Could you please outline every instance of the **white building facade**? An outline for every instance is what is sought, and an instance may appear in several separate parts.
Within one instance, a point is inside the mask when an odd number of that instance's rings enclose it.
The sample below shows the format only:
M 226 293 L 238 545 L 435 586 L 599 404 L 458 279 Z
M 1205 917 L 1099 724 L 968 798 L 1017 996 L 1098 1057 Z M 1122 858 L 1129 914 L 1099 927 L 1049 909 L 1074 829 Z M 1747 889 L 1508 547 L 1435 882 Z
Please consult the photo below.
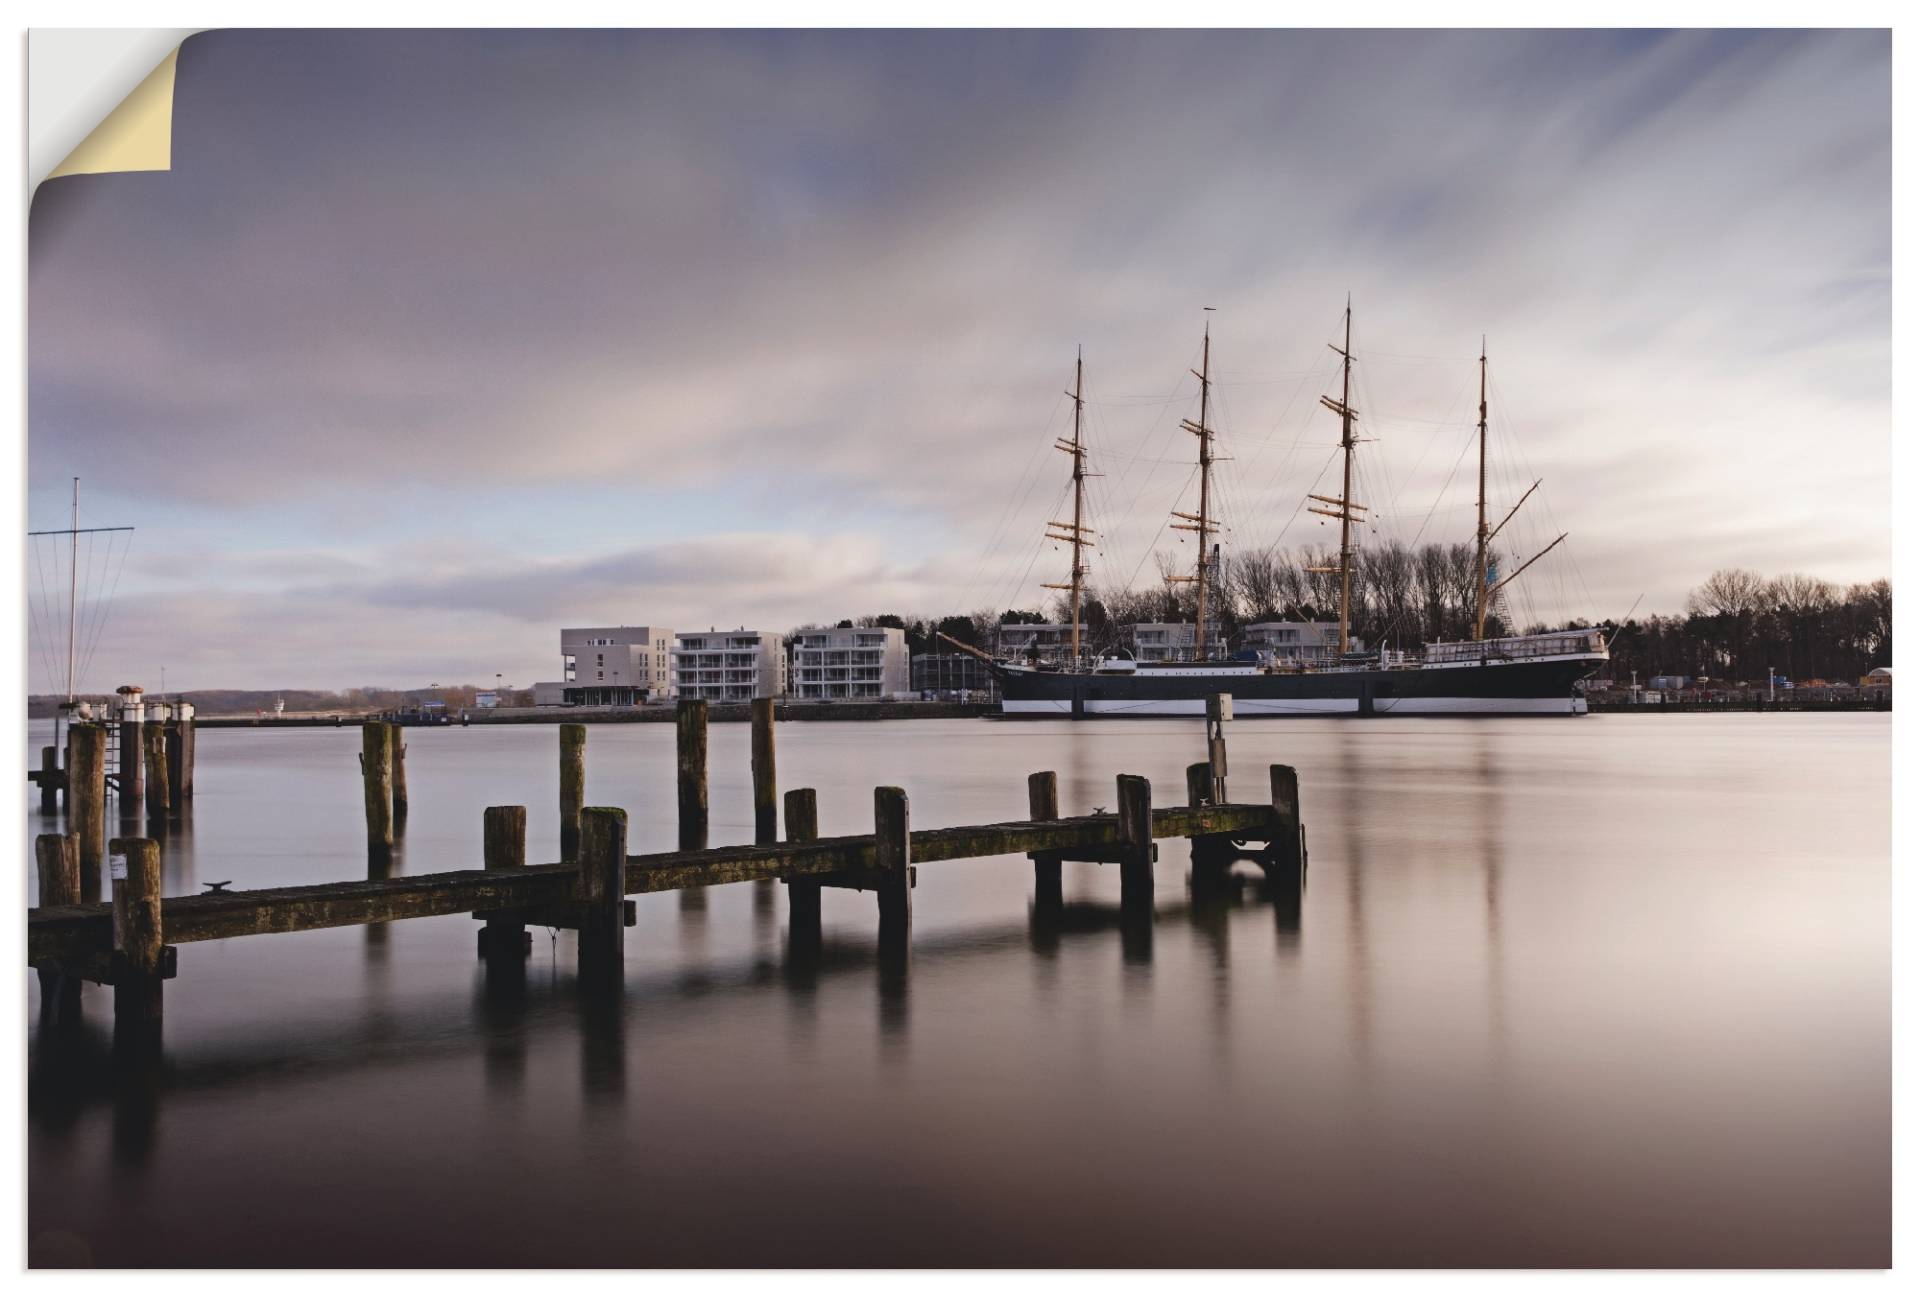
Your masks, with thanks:
M 668 628 L 649 626 L 563 628 L 560 633 L 562 680 L 536 683 L 533 687 L 536 705 L 627 706 L 667 697 L 671 686 L 671 650 L 674 632 Z
M 1191 622 L 1173 623 L 1139 623 L 1133 627 L 1133 651 L 1135 660 L 1145 662 L 1194 660 L 1195 629 Z M 1227 657 L 1226 646 L 1218 623 L 1210 623 L 1208 658 L 1217 660 Z
M 998 659 L 1015 661 L 1061 662 L 1071 656 L 1073 626 L 1068 623 L 1006 623 L 995 627 L 993 653 Z M 1080 639 L 1083 654 L 1089 651 L 1088 637 L 1082 623 Z
M 723 702 L 746 702 L 756 698 L 779 697 L 787 691 L 787 663 L 781 634 L 740 629 L 730 631 L 680 632 L 672 650 L 672 687 L 679 698 Z
M 1340 657 L 1338 622 L 1269 622 L 1247 625 L 1243 637 L 1243 647 L 1256 651 L 1279 662 L 1294 662 L 1304 665 L 1325 665 L 1337 663 Z M 1356 638 L 1350 641 L 1353 652 L 1364 651 L 1364 647 Z
M 800 700 L 827 701 L 893 699 L 911 695 L 911 681 L 904 630 L 891 627 L 811 628 L 796 632 L 791 673 L 791 695 Z

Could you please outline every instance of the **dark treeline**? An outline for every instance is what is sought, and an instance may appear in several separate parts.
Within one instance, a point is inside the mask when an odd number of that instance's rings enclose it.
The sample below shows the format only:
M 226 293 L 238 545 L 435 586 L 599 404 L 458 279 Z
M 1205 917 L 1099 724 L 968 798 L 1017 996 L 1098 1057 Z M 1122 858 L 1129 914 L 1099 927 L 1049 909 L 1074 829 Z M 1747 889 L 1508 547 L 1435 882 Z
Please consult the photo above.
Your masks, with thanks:
M 1716 572 L 1688 595 L 1684 613 L 1625 620 L 1577 619 L 1552 625 L 1508 626 L 1497 607 L 1489 613 L 1487 636 L 1596 625 L 1610 631 L 1614 677 L 1680 675 L 1730 681 L 1764 681 L 1768 666 L 1789 679 L 1851 682 L 1875 667 L 1892 665 L 1892 584 L 1886 579 L 1846 586 L 1798 573 L 1769 578 L 1738 569 Z M 1426 642 L 1471 638 L 1476 578 L 1473 545 L 1429 544 L 1415 548 L 1392 542 L 1356 552 L 1351 598 L 1353 635 L 1368 646 L 1416 650 Z M 1337 621 L 1340 583 L 1335 572 L 1337 552 L 1311 549 L 1255 552 L 1226 556 L 1209 597 L 1209 620 L 1218 620 L 1230 645 L 1244 626 L 1265 621 Z M 1090 652 L 1107 653 L 1130 647 L 1133 624 L 1192 620 L 1194 585 L 1168 583 L 1142 590 L 1090 587 L 1081 609 Z M 989 650 L 997 624 L 1067 620 L 1067 601 L 1062 595 L 1049 607 L 915 617 L 888 614 L 859 618 L 857 624 L 902 627 L 912 653 L 947 651 L 934 632 Z M 1175 575 L 1172 556 L 1161 555 L 1162 577 Z
M 1409 547 L 1394 542 L 1356 552 L 1351 595 L 1352 633 L 1365 644 L 1415 649 L 1429 640 L 1466 638 L 1471 635 L 1475 583 L 1473 546 L 1462 544 Z M 1339 578 L 1322 570 L 1337 563 L 1337 551 L 1304 548 L 1296 551 L 1254 551 L 1224 557 L 1208 596 L 1210 622 L 1218 622 L 1230 643 L 1246 625 L 1272 621 L 1335 621 L 1339 612 Z M 1138 623 L 1191 621 L 1195 611 L 1195 586 L 1164 581 L 1159 586 L 1140 590 L 1089 586 L 1081 612 L 1092 652 L 1111 652 L 1131 646 L 1130 629 Z M 1062 594 L 1046 609 L 983 610 L 972 614 L 913 618 L 890 614 L 859 618 L 859 624 L 902 627 L 912 652 L 939 651 L 936 630 L 979 648 L 992 648 L 995 625 L 1068 620 L 1068 601 Z M 1176 575 L 1173 555 L 1157 555 L 1162 578 Z M 1497 616 L 1490 616 L 1488 634 L 1506 633 Z

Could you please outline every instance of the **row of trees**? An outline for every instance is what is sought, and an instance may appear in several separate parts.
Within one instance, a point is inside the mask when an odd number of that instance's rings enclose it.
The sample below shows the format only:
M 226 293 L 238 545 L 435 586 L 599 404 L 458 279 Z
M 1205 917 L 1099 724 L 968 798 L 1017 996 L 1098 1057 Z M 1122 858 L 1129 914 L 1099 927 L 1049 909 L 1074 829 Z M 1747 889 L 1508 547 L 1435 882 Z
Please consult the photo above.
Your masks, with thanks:
M 1497 608 L 1488 615 L 1487 635 L 1599 625 L 1610 631 L 1614 677 L 1680 675 L 1739 681 L 1762 681 L 1769 666 L 1789 678 L 1852 681 L 1875 667 L 1892 665 L 1892 595 L 1888 579 L 1844 586 L 1801 574 L 1768 577 L 1739 569 L 1716 572 L 1687 596 L 1684 614 L 1620 621 L 1579 619 L 1558 625 L 1508 626 Z M 1352 634 L 1366 645 L 1416 650 L 1423 643 L 1472 637 L 1476 585 L 1475 554 L 1470 544 L 1382 545 L 1356 552 L 1351 595 Z M 1334 551 L 1250 552 L 1226 557 L 1209 594 L 1209 620 L 1219 620 L 1230 645 L 1245 625 L 1266 621 L 1334 621 L 1338 617 L 1339 581 Z M 1150 589 L 1090 588 L 1083 598 L 1082 615 L 1089 652 L 1107 653 L 1130 647 L 1131 627 L 1138 623 L 1190 621 L 1194 615 L 1194 585 L 1164 582 Z M 860 617 L 857 624 L 903 628 L 911 653 L 948 651 L 936 633 L 991 651 L 997 625 L 1068 620 L 1063 596 L 1052 607 L 913 617 L 888 614 Z M 1173 575 L 1171 558 L 1162 557 L 1162 576 Z
M 1733 681 L 1763 681 L 1769 668 L 1793 680 L 1819 679 L 1850 683 L 1875 667 L 1892 666 L 1892 597 L 1890 581 L 1884 579 L 1845 586 L 1798 573 L 1768 578 L 1742 568 L 1717 571 L 1688 595 L 1684 616 L 1656 616 L 1622 625 L 1613 639 L 1614 675 L 1618 680 L 1637 670 L 1643 681 L 1654 674 L 1677 674 Z
M 1365 644 L 1413 649 L 1430 640 L 1466 638 L 1472 634 L 1475 587 L 1474 548 L 1466 544 L 1410 546 L 1393 542 L 1356 552 L 1351 589 L 1351 624 L 1354 636 Z M 1246 625 L 1269 621 L 1335 621 L 1339 612 L 1339 583 L 1336 551 L 1305 548 L 1295 551 L 1253 551 L 1225 556 L 1208 591 L 1208 615 L 1231 643 Z M 1195 585 L 1164 580 L 1176 574 L 1173 555 L 1158 555 L 1163 580 L 1152 588 L 1090 587 L 1083 596 L 1081 615 L 1091 652 L 1111 652 L 1131 646 L 1131 628 L 1138 623 L 1191 621 L 1195 614 Z M 911 652 L 939 651 L 936 631 L 983 649 L 992 649 L 996 625 L 1068 621 L 1068 599 L 1062 594 L 1046 609 L 983 610 L 969 615 L 914 617 L 886 614 L 858 619 L 861 624 L 903 628 Z M 1497 614 L 1489 618 L 1488 635 L 1505 633 Z

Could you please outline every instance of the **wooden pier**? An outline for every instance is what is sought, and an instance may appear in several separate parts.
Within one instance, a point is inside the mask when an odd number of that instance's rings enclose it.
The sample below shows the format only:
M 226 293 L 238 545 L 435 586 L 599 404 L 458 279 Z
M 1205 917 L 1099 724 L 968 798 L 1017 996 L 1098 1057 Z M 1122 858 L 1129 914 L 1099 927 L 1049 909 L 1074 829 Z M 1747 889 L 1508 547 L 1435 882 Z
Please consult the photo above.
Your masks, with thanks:
M 1151 924 L 1154 870 L 1161 839 L 1190 842 L 1196 890 L 1221 877 L 1236 859 L 1251 859 L 1297 892 L 1306 861 L 1297 779 L 1291 766 L 1270 766 L 1268 802 L 1216 803 L 1214 769 L 1204 763 L 1188 770 L 1185 805 L 1155 807 L 1146 778 L 1120 774 L 1114 813 L 1061 817 L 1053 772 L 1027 778 L 1029 819 L 914 830 L 905 789 L 875 788 L 872 833 L 820 838 L 815 791 L 792 789 L 784 797 L 787 838 L 778 841 L 772 707 L 753 709 L 755 844 L 707 847 L 706 708 L 684 703 L 679 719 L 677 787 L 680 851 L 638 855 L 626 853 L 627 810 L 584 806 L 585 729 L 561 726 L 558 764 L 562 821 L 559 861 L 528 865 L 525 806 L 488 807 L 480 818 L 481 867 L 419 876 L 389 876 L 395 833 L 404 829 L 395 774 L 397 735 L 388 721 L 366 722 L 359 758 L 365 798 L 369 876 L 364 880 L 160 898 L 159 842 L 124 836 L 111 843 L 112 900 L 99 902 L 99 820 L 70 818 L 73 836 L 43 834 L 38 843 L 43 904 L 28 913 L 28 955 L 49 1006 L 70 1014 L 77 981 L 114 985 L 117 1035 L 157 1036 L 162 982 L 177 972 L 176 947 L 193 942 L 468 914 L 478 923 L 478 949 L 491 968 L 527 958 L 529 924 L 575 930 L 582 987 L 619 983 L 634 895 L 749 882 L 786 884 L 793 941 L 818 945 L 822 887 L 874 892 L 882 955 L 904 953 L 911 938 L 913 888 L 919 866 L 1025 854 L 1032 862 L 1036 905 L 1059 906 L 1061 863 L 1081 861 L 1117 864 L 1122 908 Z M 75 743 L 80 769 L 95 769 L 103 733 Z M 171 773 L 162 755 L 149 765 L 150 787 L 168 788 Z

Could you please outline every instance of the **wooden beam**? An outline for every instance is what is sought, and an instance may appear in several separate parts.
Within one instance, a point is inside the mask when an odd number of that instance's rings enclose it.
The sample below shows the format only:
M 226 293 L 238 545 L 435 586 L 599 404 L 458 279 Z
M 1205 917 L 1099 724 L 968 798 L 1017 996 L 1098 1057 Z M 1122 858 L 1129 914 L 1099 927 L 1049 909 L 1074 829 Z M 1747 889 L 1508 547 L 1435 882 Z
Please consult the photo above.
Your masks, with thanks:
M 1122 906 L 1150 905 L 1153 883 L 1151 786 L 1144 776 L 1120 775 L 1117 781 L 1118 803 L 1117 829 L 1123 854 L 1121 860 Z
M 755 818 L 755 843 L 775 843 L 779 838 L 776 764 L 775 759 L 775 700 L 769 697 L 753 699 L 750 706 L 751 742 L 751 769 Z
M 705 700 L 681 698 L 676 707 L 676 730 L 679 845 L 682 851 L 698 850 L 707 846 L 708 824 L 707 754 L 708 707 Z
M 559 728 L 559 804 L 561 823 L 560 851 L 562 860 L 575 860 L 578 854 L 581 812 L 584 802 L 586 725 L 578 723 L 564 723 Z
M 904 943 L 911 929 L 911 887 L 910 868 L 913 862 L 907 793 L 898 787 L 882 786 L 874 790 L 875 833 L 873 840 L 873 859 L 882 943 Z
M 802 877 L 790 876 L 786 879 L 790 909 L 790 930 L 796 937 L 817 942 L 820 934 L 821 910 L 821 891 L 819 882 Z M 784 800 L 787 835 L 789 843 L 808 843 L 818 839 L 817 801 L 815 789 L 803 788 L 788 791 Z
M 1033 864 L 1036 904 L 1058 909 L 1063 903 L 1061 859 L 1057 852 L 1038 851 L 1028 853 Z M 1028 778 L 1029 813 L 1034 821 L 1050 821 L 1058 818 L 1057 776 L 1053 770 L 1031 773 Z
M 493 872 L 473 870 L 167 898 L 164 905 L 167 940 L 178 943 L 564 903 L 575 900 L 576 867 L 564 862 Z M 768 879 L 807 877 L 876 869 L 875 838 L 870 834 L 629 857 L 623 870 L 627 895 Z M 913 866 L 952 860 L 1053 851 L 1069 854 L 1117 851 L 1122 845 L 1117 817 L 1105 815 L 911 831 L 908 862 Z M 43 906 L 29 911 L 29 957 L 32 962 L 109 948 L 112 921 L 105 905 Z M 1273 822 L 1269 805 L 1232 804 L 1152 809 L 1149 826 L 1154 839 L 1227 834 L 1263 838 Z
M 393 727 L 384 721 L 368 721 L 363 723 L 361 763 L 368 853 L 370 861 L 384 861 L 391 857 L 394 840 L 392 810 L 392 755 Z
M 67 812 L 69 832 L 75 837 L 80 869 L 80 898 L 83 903 L 95 903 L 101 900 L 101 865 L 106 844 L 105 815 L 105 762 L 108 734 L 105 725 L 90 723 L 70 726 L 68 733 L 68 754 Z

